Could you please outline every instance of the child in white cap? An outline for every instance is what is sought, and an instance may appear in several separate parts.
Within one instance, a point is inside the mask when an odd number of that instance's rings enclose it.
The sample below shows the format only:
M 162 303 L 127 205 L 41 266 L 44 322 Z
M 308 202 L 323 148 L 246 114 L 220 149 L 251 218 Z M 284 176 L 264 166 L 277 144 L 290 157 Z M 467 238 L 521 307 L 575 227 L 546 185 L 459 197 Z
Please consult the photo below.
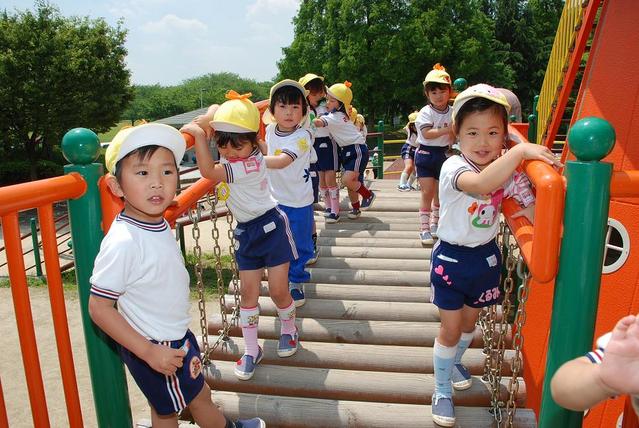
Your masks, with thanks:
M 353 95 L 350 82 L 346 81 L 332 85 L 328 90 L 327 108 L 330 114 L 315 119 L 313 122 L 316 127 L 328 127 L 330 134 L 341 148 L 342 156 L 341 160 L 345 171 L 343 181 L 348 190 L 349 198 L 353 209 L 348 213 L 348 218 L 355 219 L 361 215 L 361 210 L 369 209 L 375 198 L 375 194 L 363 184 L 363 174 L 366 168 L 369 158 L 368 148 L 366 144 L 366 138 L 351 120 L 351 115 Z M 358 195 L 362 196 L 361 204 Z
M 481 308 L 498 303 L 501 299 L 499 284 L 501 268 L 501 255 L 495 239 L 498 232 L 502 198 L 513 196 L 524 208 L 513 217 L 526 216 L 531 222 L 534 211 L 534 198 L 523 197 L 517 178 L 516 169 L 524 159 L 537 159 L 552 165 L 560 165 L 548 148 L 534 144 L 520 143 L 502 155 L 502 150 L 508 138 L 507 130 L 509 105 L 502 94 L 489 85 L 479 84 L 468 88 L 457 96 L 453 105 L 452 118 L 454 130 L 459 139 L 461 155 L 455 155 L 446 160 L 441 169 L 439 188 L 441 211 L 438 234 L 440 239 L 433 249 L 430 276 L 433 303 L 438 307 L 441 320 L 440 330 L 435 342 L 433 354 L 435 379 L 435 391 L 432 398 L 432 418 L 438 425 L 454 427 L 455 419 L 451 388 L 461 390 L 470 388 L 473 379 L 461 362 L 462 356 L 470 345 Z M 529 190 L 525 195 L 532 196 Z
M 278 208 L 269 188 L 266 162 L 258 147 L 257 134 L 260 122 L 259 111 L 249 99 L 251 94 L 238 94 L 234 91 L 229 91 L 226 96 L 228 100 L 220 106 L 211 106 L 207 114 L 184 126 L 181 131 L 194 135 L 197 161 L 202 176 L 219 183 L 217 187 L 218 199 L 224 200 L 237 221 L 234 232 L 235 246 L 235 257 L 238 265 L 241 284 L 240 321 L 245 344 L 244 354 L 235 367 L 234 372 L 239 379 L 248 380 L 253 376 L 256 366 L 263 358 L 263 349 L 258 345 L 259 291 L 264 269 L 268 269 L 269 294 L 277 308 L 281 324 L 281 334 L 277 352 L 280 357 L 292 356 L 297 350 L 297 330 L 295 324 L 295 305 L 289 293 L 288 284 L 289 261 L 299 257 L 286 214 Z M 220 154 L 220 161 L 217 165 L 211 155 L 206 138 L 207 131 L 212 132 Z
M 151 123 L 121 130 L 114 138 L 105 155 L 106 166 L 111 174 L 106 180 L 111 192 L 124 200 L 124 210 L 117 216 L 101 244 L 90 281 L 89 313 L 94 323 L 118 343 L 121 357 L 150 404 L 153 426 L 178 427 L 177 414 L 187 406 L 200 427 L 266 427 L 260 418 L 233 422 L 227 420 L 212 402 L 210 389 L 204 380 L 198 343 L 190 329 L 189 276 L 171 230 L 163 215 L 175 196 L 178 178 L 178 165 L 185 151 L 185 143 L 181 134 L 171 126 Z
M 415 122 L 418 116 L 419 112 L 412 112 L 408 117 L 408 122 L 404 129 L 407 135 L 406 140 L 401 149 L 400 155 L 404 162 L 404 168 L 401 174 L 398 189 L 401 192 L 410 191 L 415 178 L 415 167 L 414 165 L 415 153 L 420 144 L 417 141 L 417 131 L 415 126 Z

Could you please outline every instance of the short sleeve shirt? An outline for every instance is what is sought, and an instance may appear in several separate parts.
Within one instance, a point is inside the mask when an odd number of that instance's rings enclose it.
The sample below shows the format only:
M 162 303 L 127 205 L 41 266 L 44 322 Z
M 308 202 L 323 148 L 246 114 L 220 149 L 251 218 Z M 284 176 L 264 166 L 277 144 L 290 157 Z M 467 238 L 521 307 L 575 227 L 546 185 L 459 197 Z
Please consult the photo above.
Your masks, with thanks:
M 453 138 L 448 134 L 443 135 L 433 139 L 425 139 L 422 134 L 423 130 L 447 128 L 452 127 L 452 108 L 448 105 L 444 111 L 437 110 L 430 105 L 427 105 L 421 109 L 415 122 L 415 125 L 418 132 L 417 142 L 422 145 L 429 146 L 446 147 L 453 144 Z
M 287 133 L 279 131 L 276 124 L 270 124 L 266 129 L 266 141 L 268 149 L 268 155 L 275 155 L 286 154 L 294 161 L 282 169 L 268 169 L 268 176 L 272 194 L 279 204 L 295 208 L 304 207 L 312 204 L 314 199 L 310 170 L 310 164 L 313 148 L 313 139 L 309 130 L 302 128 Z
M 258 217 L 276 206 L 277 202 L 272 195 L 269 187 L 266 164 L 262 153 L 256 148 L 247 159 L 229 160 L 221 156 L 220 163 L 225 167 L 227 178 L 226 183 L 220 183 L 217 189 L 219 200 L 224 200 L 238 222 L 247 222 Z
M 496 237 L 499 227 L 499 217 L 503 198 L 513 196 L 515 184 L 512 178 L 490 194 L 484 195 L 471 195 L 460 190 L 457 185 L 457 181 L 460 175 L 467 171 L 480 172 L 479 168 L 463 156 L 455 155 L 446 160 L 442 166 L 439 183 L 440 215 L 438 230 L 438 235 L 443 241 L 453 244 L 474 247 L 488 243 Z
M 365 134 L 362 134 L 350 119 L 349 117 L 342 112 L 335 112 L 335 111 L 321 117 L 320 118 L 327 128 L 330 134 L 340 147 L 344 147 L 356 144 L 366 144 L 366 139 Z
M 127 322 L 144 337 L 158 341 L 178 340 L 185 336 L 190 322 L 189 283 L 189 275 L 184 265 L 183 259 L 167 221 L 155 224 L 143 222 L 136 220 L 121 213 L 117 216 L 103 240 L 96 258 L 91 279 L 91 294 L 117 301 L 119 310 Z

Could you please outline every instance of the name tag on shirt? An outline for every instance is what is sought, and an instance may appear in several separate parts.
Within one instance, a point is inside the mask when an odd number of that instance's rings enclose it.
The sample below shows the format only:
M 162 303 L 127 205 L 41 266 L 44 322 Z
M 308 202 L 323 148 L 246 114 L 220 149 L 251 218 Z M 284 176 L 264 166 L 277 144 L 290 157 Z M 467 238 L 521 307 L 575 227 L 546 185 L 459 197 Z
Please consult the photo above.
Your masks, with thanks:
M 254 172 L 259 172 L 259 163 L 258 163 L 256 158 L 252 157 L 247 159 L 243 160 L 244 169 L 247 174 Z

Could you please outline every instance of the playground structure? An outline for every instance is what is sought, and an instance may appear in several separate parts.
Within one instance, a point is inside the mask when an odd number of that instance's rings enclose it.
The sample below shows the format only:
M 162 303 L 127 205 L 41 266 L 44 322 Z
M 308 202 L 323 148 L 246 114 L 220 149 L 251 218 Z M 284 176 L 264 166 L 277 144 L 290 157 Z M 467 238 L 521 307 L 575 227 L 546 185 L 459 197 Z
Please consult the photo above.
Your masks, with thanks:
M 639 35 L 634 29 L 639 13 L 633 0 L 567 1 L 531 132 L 525 124 L 512 124 L 510 131 L 515 145 L 534 137 L 539 144 L 553 145 L 587 44 L 591 43 L 570 123 L 589 118 L 573 127 L 561 157 L 567 161 L 563 177 L 542 162 L 528 162 L 523 167 L 537 189 L 536 225 L 509 218 L 516 207 L 511 200 L 504 204 L 505 219 L 520 249 L 506 249 L 505 279 L 515 280 L 518 264 L 523 278 L 513 329 L 504 329 L 506 314 L 489 313 L 483 319 L 484 337 L 477 337 L 466 361 L 475 377 L 473 389 L 455 395 L 460 426 L 493 426 L 494 420 L 487 407 L 503 408 L 506 423 L 512 417 L 513 426 L 580 427 L 583 414 L 560 409 L 548 395 L 547 381 L 560 364 L 591 349 L 594 338 L 610 330 L 617 320 L 626 314 L 639 312 L 639 262 L 628 257 L 639 233 L 635 219 L 639 214 L 639 150 L 634 142 L 639 136 L 639 55 L 627 52 L 628 46 L 639 46 Z M 214 348 L 207 379 L 215 389 L 214 398 L 231 416 L 256 412 L 274 426 L 430 426 L 428 406 L 432 384 L 430 347 L 437 328 L 437 313 L 428 302 L 427 277 L 429 251 L 415 239 L 417 201 L 393 192 L 394 182 L 375 181 L 372 185 L 380 197 L 372 211 L 357 221 L 326 226 L 318 216 L 321 255 L 307 290 L 308 304 L 299 310 L 302 351 L 292 359 L 280 360 L 273 356 L 277 328 L 269 302 L 261 298 L 260 337 L 265 338 L 266 357 L 252 382 L 238 382 L 231 370 L 242 344 L 232 320 L 237 297 L 221 293 L 223 314 L 209 318 L 208 332 L 214 337 L 223 329 L 231 338 Z M 35 427 L 49 425 L 17 226 L 17 211 L 38 207 L 48 283 L 70 427 L 83 426 L 61 286 L 51 203 L 69 198 L 70 218 L 81 304 L 86 308 L 88 280 L 99 243 L 120 205 L 101 186 L 102 168 L 92 163 L 99 143 L 89 132 L 77 130 L 66 135 L 62 147 L 70 162 L 65 176 L 0 189 L 0 214 L 9 262 L 12 290 Z M 110 342 L 85 318 L 84 326 L 100 427 L 132 425 L 121 363 Z M 181 193 L 165 217 L 173 223 L 213 189 L 215 183 L 202 179 Z M 583 424 L 588 427 L 614 427 L 625 403 L 624 397 L 608 401 L 590 411 Z M 600 274 L 606 241 L 618 237 L 620 242 L 609 243 L 607 267 L 610 273 Z M 0 390 L 0 426 L 8 425 L 6 402 Z M 626 411 L 623 427 L 638 426 Z M 492 390 L 476 377 L 486 373 Z M 517 253 L 528 267 L 529 274 L 522 271 Z M 615 131 L 600 121 L 591 116 L 606 118 Z M 527 408 L 511 414 L 512 406 Z M 238 289 L 234 279 L 228 291 Z M 480 351 L 487 348 L 488 363 Z

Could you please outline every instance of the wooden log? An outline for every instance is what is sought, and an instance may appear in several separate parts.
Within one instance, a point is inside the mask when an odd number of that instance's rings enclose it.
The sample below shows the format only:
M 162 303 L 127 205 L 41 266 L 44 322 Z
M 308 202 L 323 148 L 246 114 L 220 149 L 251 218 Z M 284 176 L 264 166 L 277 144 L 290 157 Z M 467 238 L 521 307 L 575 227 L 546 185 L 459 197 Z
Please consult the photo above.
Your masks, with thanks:
M 232 373 L 236 362 L 222 361 L 215 361 L 209 366 L 204 368 L 204 376 L 207 383 L 215 389 L 220 390 L 247 393 L 342 400 L 373 401 L 393 403 L 414 404 L 430 404 L 434 388 L 434 376 L 430 374 L 363 371 L 267 365 L 259 364 L 251 381 L 241 381 Z M 486 406 L 490 404 L 491 394 L 487 386 L 482 382 L 480 377 L 474 376 L 472 386 L 467 390 L 455 392 L 455 404 L 462 406 Z M 526 395 L 525 384 L 520 377 L 518 390 L 515 400 L 518 406 L 522 406 Z M 508 400 L 507 388 L 510 378 L 503 378 L 499 393 L 499 400 Z
M 409 346 L 434 346 L 434 340 L 439 333 L 440 324 L 436 322 L 365 321 L 361 320 L 338 320 L 302 318 L 296 320 L 296 325 L 300 334 L 300 341 L 386 345 Z M 279 339 L 280 331 L 279 319 L 275 317 L 260 316 L 258 327 L 258 337 L 265 339 Z M 217 336 L 219 331 L 222 327 L 221 316 L 217 314 L 209 317 L 208 330 L 210 335 Z M 471 347 L 482 347 L 482 339 L 481 334 L 477 329 Z M 240 326 L 231 326 L 230 336 L 242 337 Z M 510 334 L 508 334 L 506 344 L 507 348 L 512 343 Z
M 422 245 L 416 234 L 414 239 L 399 239 L 377 238 L 361 238 L 339 237 L 318 237 L 317 243 L 321 246 L 363 247 L 375 247 L 398 248 L 429 248 L 433 246 L 426 246 Z
M 358 270 L 388 270 L 402 272 L 420 272 L 425 275 L 429 275 L 430 269 L 430 260 L 414 260 L 408 263 L 405 259 L 390 258 L 392 259 L 376 258 L 344 257 L 320 257 L 316 263 L 312 265 L 314 269 L 335 269 Z
M 392 223 L 372 222 L 364 223 L 341 221 L 335 224 L 325 223 L 325 220 L 316 216 L 316 226 L 317 230 L 330 230 L 334 229 L 347 230 L 364 230 L 406 231 L 420 232 L 418 223 Z
M 371 238 L 406 239 L 415 239 L 418 233 L 418 229 L 402 231 L 388 230 L 365 230 L 343 229 L 324 228 L 318 230 L 318 237 L 338 237 L 361 238 Z
M 333 368 L 352 370 L 395 372 L 433 374 L 433 348 L 429 347 L 395 346 L 386 346 L 342 343 L 340 344 L 304 341 L 300 341 L 300 348 L 293 358 L 281 358 L 277 356 L 278 340 L 258 340 L 264 352 L 263 364 L 302 367 Z M 218 347 L 209 355 L 211 359 L 226 361 L 237 361 L 243 354 L 245 347 L 244 338 L 232 338 Z M 485 357 L 480 348 L 470 348 L 465 352 L 462 361 L 473 375 L 483 376 L 484 371 Z M 512 371 L 510 363 L 514 355 L 514 350 L 508 350 L 504 352 L 503 376 L 510 376 Z
M 368 210 L 362 213 L 360 217 L 356 219 L 351 219 L 346 216 L 348 211 L 340 211 L 340 222 L 334 224 L 362 223 L 392 223 L 409 222 L 415 224 L 419 224 L 419 219 L 418 212 L 414 212 L 411 210 L 398 210 L 392 211 L 372 210 Z M 315 220 L 325 220 L 323 205 L 319 210 L 315 212 Z M 341 215 L 344 214 L 343 219 Z
M 212 395 L 213 401 L 224 410 L 225 415 L 233 419 L 259 416 L 265 420 L 268 427 L 291 428 L 313 427 L 334 428 L 390 428 L 441 428 L 432 421 L 431 406 L 340 400 L 329 400 L 295 397 L 274 396 L 258 394 L 235 393 L 215 390 Z M 490 428 L 495 427 L 495 420 L 486 407 L 477 407 L 455 406 L 457 427 Z M 534 411 L 528 409 L 517 409 L 513 426 L 517 428 L 536 428 L 536 421 Z
M 425 287 L 430 285 L 430 280 L 429 275 L 425 272 L 403 272 L 395 270 L 358 270 L 326 269 L 310 267 L 306 269 L 311 275 L 311 281 L 323 283 L 340 283 L 363 284 L 379 285 L 410 286 Z
M 431 303 L 384 302 L 374 301 L 353 301 L 341 300 L 307 299 L 304 306 L 297 308 L 297 318 L 329 319 L 334 320 L 358 320 L 439 322 L 439 310 Z M 269 297 L 260 296 L 258 300 L 261 315 L 272 316 L 277 316 L 277 307 Z M 233 307 L 233 297 L 229 295 L 226 299 L 226 310 L 231 313 Z

